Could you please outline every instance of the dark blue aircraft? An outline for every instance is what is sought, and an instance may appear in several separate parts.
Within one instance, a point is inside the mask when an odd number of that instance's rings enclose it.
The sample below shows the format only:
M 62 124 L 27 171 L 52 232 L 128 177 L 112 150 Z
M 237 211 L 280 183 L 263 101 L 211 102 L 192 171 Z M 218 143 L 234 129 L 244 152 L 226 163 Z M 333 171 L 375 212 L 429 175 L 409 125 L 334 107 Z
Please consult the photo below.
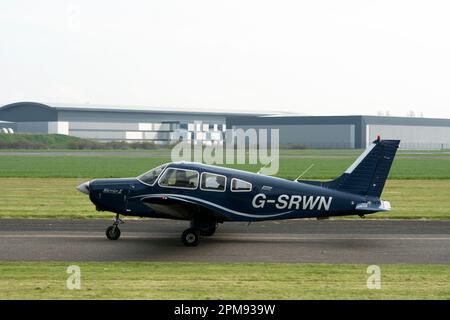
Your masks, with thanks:
M 215 232 L 218 224 L 227 221 L 257 221 L 283 219 L 310 218 L 314 217 L 320 219 L 327 218 L 331 216 L 358 215 L 362 217 L 366 214 L 390 210 L 389 202 L 380 200 L 381 194 L 399 144 L 400 140 L 382 140 L 378 138 L 344 173 L 335 180 L 324 182 L 300 180 L 293 181 L 254 173 L 220 167 L 188 162 L 180 162 L 164 164 L 135 178 L 113 179 L 96 179 L 79 185 L 76 189 L 88 195 L 98 211 L 109 211 L 117 214 L 112 226 L 107 228 L 106 235 L 109 240 L 117 240 L 120 236 L 120 231 L 118 226 L 121 222 L 119 215 L 187 220 L 191 222 L 190 227 L 182 233 L 182 241 L 187 246 L 197 246 L 200 236 L 212 236 Z

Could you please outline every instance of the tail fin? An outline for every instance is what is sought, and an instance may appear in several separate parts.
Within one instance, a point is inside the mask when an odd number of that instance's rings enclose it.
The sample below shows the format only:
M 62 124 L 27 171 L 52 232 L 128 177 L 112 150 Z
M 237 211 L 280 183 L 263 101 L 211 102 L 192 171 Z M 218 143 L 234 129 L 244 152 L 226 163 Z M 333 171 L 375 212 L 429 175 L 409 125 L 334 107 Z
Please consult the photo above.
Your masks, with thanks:
M 324 187 L 341 191 L 379 198 L 383 190 L 386 181 L 394 158 L 400 142 L 400 140 L 381 140 L 377 138 L 370 147 L 365 150 L 363 154 L 339 177 L 332 181 L 319 183 L 310 183 L 313 184 L 318 184 Z M 300 181 L 308 183 L 308 181 Z

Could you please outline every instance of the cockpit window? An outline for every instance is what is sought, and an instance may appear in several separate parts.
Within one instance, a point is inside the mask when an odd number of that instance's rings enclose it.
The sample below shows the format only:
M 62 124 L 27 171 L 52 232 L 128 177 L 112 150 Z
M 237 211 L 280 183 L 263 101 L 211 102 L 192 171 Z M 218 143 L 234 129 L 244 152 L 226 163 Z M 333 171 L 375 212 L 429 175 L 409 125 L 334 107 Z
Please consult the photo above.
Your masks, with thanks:
M 194 170 L 181 169 L 173 168 L 168 168 L 160 179 L 158 184 L 163 187 L 183 188 L 188 189 L 195 189 L 198 187 L 199 173 Z
M 137 179 L 148 185 L 153 185 L 156 181 L 159 176 L 164 169 L 165 169 L 166 165 L 162 165 L 149 171 L 137 177 Z
M 226 176 L 211 173 L 203 172 L 201 175 L 201 183 L 200 187 L 202 190 L 211 191 L 225 191 L 226 183 Z
M 231 191 L 234 192 L 247 192 L 252 190 L 252 184 L 250 183 L 239 179 L 233 178 L 231 181 Z

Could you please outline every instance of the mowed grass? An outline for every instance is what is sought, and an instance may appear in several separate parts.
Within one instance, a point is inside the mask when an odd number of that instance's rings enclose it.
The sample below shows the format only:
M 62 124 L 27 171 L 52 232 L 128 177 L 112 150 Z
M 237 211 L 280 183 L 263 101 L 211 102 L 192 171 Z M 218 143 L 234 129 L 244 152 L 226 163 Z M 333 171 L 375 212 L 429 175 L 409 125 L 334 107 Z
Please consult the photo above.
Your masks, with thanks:
M 381 289 L 367 289 L 367 265 L 352 265 L 348 264 L 332 265 L 323 264 L 215 263 L 164 263 L 142 262 L 99 263 L 57 262 L 0 262 L 0 299 L 193 299 L 450 299 L 450 267 L 440 265 L 381 265 Z M 81 272 L 81 290 L 67 290 L 66 281 L 69 276 L 66 272 L 68 265 L 79 265 Z
M 136 156 L 131 152 L 123 155 L 106 156 L 108 155 L 96 156 L 85 155 L 75 156 L 16 155 L 12 156 L 6 155 L 0 156 L 0 177 L 59 177 L 72 178 L 93 177 L 100 178 L 136 176 L 163 163 L 170 162 L 169 154 L 165 154 L 158 151 L 148 151 L 148 157 Z M 358 150 L 285 150 L 281 152 L 278 177 L 294 179 L 312 164 L 315 164 L 302 178 L 307 179 L 332 179 L 343 173 L 362 151 Z M 390 179 L 450 179 L 450 155 L 442 152 L 433 153 L 425 152 L 421 153 L 400 153 L 395 160 L 390 175 Z M 235 165 L 226 165 L 234 168 L 256 172 L 260 169 L 260 165 L 252 164 L 237 164 Z
M 103 212 L 97 212 L 87 196 L 79 192 L 74 188 L 86 179 L 62 178 L 0 178 L 0 218 L 100 218 L 111 217 L 113 213 Z M 368 215 L 367 218 L 374 219 L 380 218 L 407 219 L 450 219 L 450 180 L 388 180 L 382 198 L 390 201 L 393 208 L 391 212 Z
M 2 204 L 0 210 L 0 218 L 103 218 L 112 216 L 112 213 L 102 212 L 97 212 L 94 206 L 87 195 L 81 193 L 75 189 L 77 185 L 85 181 L 84 179 L 62 178 L 0 178 L 0 203 Z
M 94 156 L 87 152 L 79 156 L 55 155 L 49 156 L 42 152 L 36 155 L 0 155 L 0 217 L 58 217 L 77 218 L 110 217 L 111 213 L 97 212 L 86 196 L 76 191 L 75 187 L 82 182 L 94 178 L 133 177 L 170 160 L 170 150 L 156 150 L 145 152 L 116 152 L 110 155 L 106 153 Z M 394 163 L 382 198 L 391 201 L 393 209 L 390 213 L 379 213 L 367 216 L 371 218 L 411 218 L 450 219 L 450 154 L 444 151 L 424 152 L 399 151 Z M 339 176 L 360 154 L 362 150 L 281 150 L 280 169 L 277 176 L 288 179 L 294 179 L 313 163 L 314 167 L 301 178 L 329 180 Z M 231 165 L 231 167 L 255 172 L 259 170 L 259 165 Z

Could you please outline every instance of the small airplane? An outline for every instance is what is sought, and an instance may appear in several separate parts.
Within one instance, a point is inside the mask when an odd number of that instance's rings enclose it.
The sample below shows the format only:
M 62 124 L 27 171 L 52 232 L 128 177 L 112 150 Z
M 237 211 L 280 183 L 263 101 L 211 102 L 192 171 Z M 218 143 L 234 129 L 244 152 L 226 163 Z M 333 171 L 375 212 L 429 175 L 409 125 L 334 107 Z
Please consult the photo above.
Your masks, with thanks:
M 334 180 L 325 182 L 302 180 L 297 179 L 293 181 L 239 170 L 190 162 L 176 162 L 164 164 L 135 178 L 107 179 L 96 179 L 81 184 L 76 188 L 81 192 L 87 194 L 98 211 L 109 211 L 117 214 L 113 224 L 106 229 L 106 237 L 111 240 L 118 240 L 121 234 L 118 225 L 123 222 L 118 215 L 185 220 L 190 221 L 190 227 L 182 233 L 182 241 L 185 246 L 197 246 L 200 236 L 212 236 L 215 232 L 218 224 L 228 221 L 244 221 L 248 222 L 268 220 L 308 218 L 325 219 L 332 216 L 357 215 L 363 218 L 365 214 L 391 210 L 390 202 L 379 199 L 400 142 L 399 140 L 381 140 L 379 136 L 343 174 Z

